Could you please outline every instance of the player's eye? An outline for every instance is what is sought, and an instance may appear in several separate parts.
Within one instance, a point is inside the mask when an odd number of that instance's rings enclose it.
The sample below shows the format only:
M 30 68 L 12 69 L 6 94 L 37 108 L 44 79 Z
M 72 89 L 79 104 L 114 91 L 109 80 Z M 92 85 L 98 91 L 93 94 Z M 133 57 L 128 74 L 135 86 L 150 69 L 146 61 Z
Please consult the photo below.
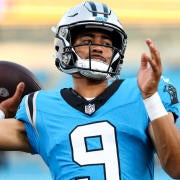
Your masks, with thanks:
M 105 45 L 110 46 L 111 44 L 106 42 L 101 45 Z
M 104 40 L 102 44 L 102 45 L 106 45 L 111 46 L 112 44 L 113 43 L 109 40 Z
M 93 42 L 89 39 L 90 40 L 83 40 L 82 44 L 87 45 L 93 44 L 91 43 Z

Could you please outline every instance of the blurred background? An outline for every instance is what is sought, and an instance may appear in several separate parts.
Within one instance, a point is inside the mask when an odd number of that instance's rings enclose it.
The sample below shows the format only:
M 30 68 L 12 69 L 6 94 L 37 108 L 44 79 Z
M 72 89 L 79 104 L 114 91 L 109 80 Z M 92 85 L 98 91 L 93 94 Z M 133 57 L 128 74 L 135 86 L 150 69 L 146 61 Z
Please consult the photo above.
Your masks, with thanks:
M 71 7 L 81 2 L 80 0 L 65 0 L 67 1 L 53 0 L 0 0 L 0 60 L 5 60 L 14 62 L 25 66 L 35 73 L 37 77 L 46 89 L 59 88 L 71 85 L 71 77 L 58 71 L 54 65 L 53 52 L 54 54 L 53 43 L 54 34 L 51 31 L 51 27 L 55 26 L 65 12 Z M 180 49 L 180 1 L 178 0 L 104 0 L 102 1 L 111 7 L 120 19 L 128 36 L 128 44 L 124 61 L 123 69 L 121 73 L 121 77 L 124 78 L 136 76 L 140 62 L 141 53 L 145 52 L 149 53 L 144 39 L 151 38 L 159 50 L 161 54 L 164 69 L 163 73 L 166 78 L 170 78 L 178 90 L 179 95 L 180 93 Z M 50 180 L 51 178 L 48 170 L 46 166 L 39 157 L 39 156 L 16 152 L 0 152 L 0 180 L 42 180 Z M 171 178 L 164 172 L 159 164 L 158 158 L 156 158 L 155 167 L 155 180 L 170 180 Z M 179 122 L 176 127 L 180 127 Z

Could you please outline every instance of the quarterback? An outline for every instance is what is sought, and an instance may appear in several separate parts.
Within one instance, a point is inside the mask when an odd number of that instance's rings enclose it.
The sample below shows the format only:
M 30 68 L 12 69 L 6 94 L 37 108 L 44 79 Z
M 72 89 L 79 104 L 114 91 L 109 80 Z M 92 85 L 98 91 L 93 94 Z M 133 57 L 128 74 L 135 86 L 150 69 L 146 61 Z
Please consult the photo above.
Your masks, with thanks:
M 149 48 L 150 54 L 142 53 L 139 71 L 137 77 L 128 79 L 122 79 L 119 77 L 123 62 L 124 55 L 127 43 L 127 36 L 120 21 L 114 13 L 107 5 L 98 2 L 89 1 L 80 4 L 70 9 L 62 18 L 56 27 L 51 28 L 55 34 L 54 48 L 55 50 L 55 64 L 58 69 L 63 72 L 72 75 L 73 81 L 73 87 L 56 90 L 41 90 L 25 96 L 21 102 L 16 114 L 15 118 L 9 116 L 9 109 L 19 106 L 19 100 L 24 88 L 24 84 L 20 82 L 13 97 L 4 101 L 0 105 L 1 112 L 0 119 L 7 118 L 0 121 L 0 150 L 18 150 L 40 155 L 49 168 L 53 179 L 58 180 L 154 180 L 154 153 L 157 153 L 163 168 L 172 178 L 180 178 L 180 134 L 175 124 L 180 114 L 180 105 L 175 87 L 169 82 L 165 81 L 162 77 L 162 68 L 160 54 L 150 39 L 146 39 L 146 44 Z

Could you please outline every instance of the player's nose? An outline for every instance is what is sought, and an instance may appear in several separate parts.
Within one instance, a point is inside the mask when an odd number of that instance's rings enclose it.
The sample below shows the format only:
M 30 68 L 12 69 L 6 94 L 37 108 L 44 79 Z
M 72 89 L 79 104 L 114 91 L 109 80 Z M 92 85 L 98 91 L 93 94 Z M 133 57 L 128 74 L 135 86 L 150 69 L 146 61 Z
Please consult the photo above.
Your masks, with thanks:
M 95 53 L 102 54 L 103 50 L 103 47 L 102 46 L 97 44 L 98 45 L 91 45 L 91 52 Z

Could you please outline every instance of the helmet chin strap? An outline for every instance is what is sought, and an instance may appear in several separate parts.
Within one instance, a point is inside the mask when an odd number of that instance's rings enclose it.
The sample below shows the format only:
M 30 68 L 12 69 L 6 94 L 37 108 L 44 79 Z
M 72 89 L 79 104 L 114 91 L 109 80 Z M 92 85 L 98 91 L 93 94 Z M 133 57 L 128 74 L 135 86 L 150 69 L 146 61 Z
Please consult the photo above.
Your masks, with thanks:
M 110 77 L 109 73 L 108 75 L 109 68 L 109 64 L 106 63 L 99 60 L 91 59 L 92 60 L 86 59 L 78 59 L 76 62 L 76 66 L 79 70 L 80 74 L 81 74 L 86 77 L 98 80 L 102 80 L 109 79 Z

